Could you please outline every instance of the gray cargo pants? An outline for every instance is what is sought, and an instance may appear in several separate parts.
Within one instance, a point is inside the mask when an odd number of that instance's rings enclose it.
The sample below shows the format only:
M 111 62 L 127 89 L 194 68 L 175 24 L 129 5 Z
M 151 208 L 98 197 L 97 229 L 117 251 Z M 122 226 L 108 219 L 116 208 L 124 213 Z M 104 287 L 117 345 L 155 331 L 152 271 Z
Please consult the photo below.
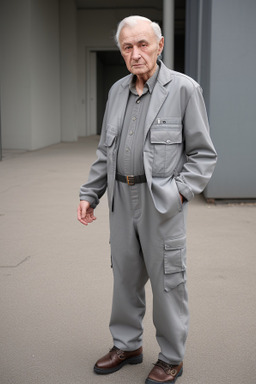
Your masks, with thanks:
M 186 221 L 187 203 L 183 203 L 183 210 L 170 219 L 159 213 L 155 208 L 146 183 L 130 186 L 121 182 L 116 182 L 114 198 L 114 210 L 110 214 L 110 234 L 111 252 L 114 280 L 112 311 L 110 322 L 110 328 L 115 346 L 123 350 L 130 351 L 139 348 L 142 344 L 142 338 L 143 328 L 142 323 L 145 312 L 145 292 L 144 287 L 149 278 L 153 294 L 153 320 L 156 330 L 156 336 L 160 349 L 159 359 L 172 364 L 178 364 L 183 360 L 187 335 L 189 318 L 186 282 Z

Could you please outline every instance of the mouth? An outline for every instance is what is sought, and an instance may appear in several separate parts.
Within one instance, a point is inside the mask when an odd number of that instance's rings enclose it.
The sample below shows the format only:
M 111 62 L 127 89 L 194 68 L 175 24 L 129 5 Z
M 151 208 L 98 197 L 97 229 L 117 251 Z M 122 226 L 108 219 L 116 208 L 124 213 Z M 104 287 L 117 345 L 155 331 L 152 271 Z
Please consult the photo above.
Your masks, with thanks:
M 145 64 L 133 64 L 132 67 L 140 67 L 144 65 Z

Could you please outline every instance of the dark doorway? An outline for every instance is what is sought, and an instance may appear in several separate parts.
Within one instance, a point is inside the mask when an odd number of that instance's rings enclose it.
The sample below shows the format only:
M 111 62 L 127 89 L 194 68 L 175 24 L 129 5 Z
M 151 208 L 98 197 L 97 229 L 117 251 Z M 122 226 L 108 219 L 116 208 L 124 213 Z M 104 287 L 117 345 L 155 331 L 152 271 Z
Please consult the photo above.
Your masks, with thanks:
M 126 68 L 124 61 L 119 51 L 98 51 L 97 54 L 97 134 L 101 134 L 101 127 L 108 95 L 109 89 L 116 81 L 125 76 L 129 73 Z

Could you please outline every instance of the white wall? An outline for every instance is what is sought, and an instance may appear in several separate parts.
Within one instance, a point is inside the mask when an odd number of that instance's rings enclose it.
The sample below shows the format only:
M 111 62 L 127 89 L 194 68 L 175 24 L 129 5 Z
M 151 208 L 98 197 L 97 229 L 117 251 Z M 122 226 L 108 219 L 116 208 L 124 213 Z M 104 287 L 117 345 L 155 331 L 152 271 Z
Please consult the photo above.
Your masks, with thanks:
M 60 93 L 59 48 L 59 25 L 58 0 L 0 0 L 0 29 L 1 35 L 0 39 L 1 55 L 0 69 L 1 101 L 2 133 L 2 148 L 32 150 L 56 143 L 60 141 Z

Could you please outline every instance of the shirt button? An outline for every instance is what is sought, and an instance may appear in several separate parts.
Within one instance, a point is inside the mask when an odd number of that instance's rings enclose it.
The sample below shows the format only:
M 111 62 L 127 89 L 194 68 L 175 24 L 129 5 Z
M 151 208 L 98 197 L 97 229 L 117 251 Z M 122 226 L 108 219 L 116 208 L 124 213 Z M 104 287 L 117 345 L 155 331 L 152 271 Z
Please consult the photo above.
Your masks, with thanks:
M 132 134 L 135 132 L 131 131 L 129 133 L 130 135 L 134 135 Z
M 140 102 L 140 100 L 137 100 L 136 103 L 139 104 Z
M 136 117 L 133 117 L 132 120 L 135 121 L 136 119 Z

